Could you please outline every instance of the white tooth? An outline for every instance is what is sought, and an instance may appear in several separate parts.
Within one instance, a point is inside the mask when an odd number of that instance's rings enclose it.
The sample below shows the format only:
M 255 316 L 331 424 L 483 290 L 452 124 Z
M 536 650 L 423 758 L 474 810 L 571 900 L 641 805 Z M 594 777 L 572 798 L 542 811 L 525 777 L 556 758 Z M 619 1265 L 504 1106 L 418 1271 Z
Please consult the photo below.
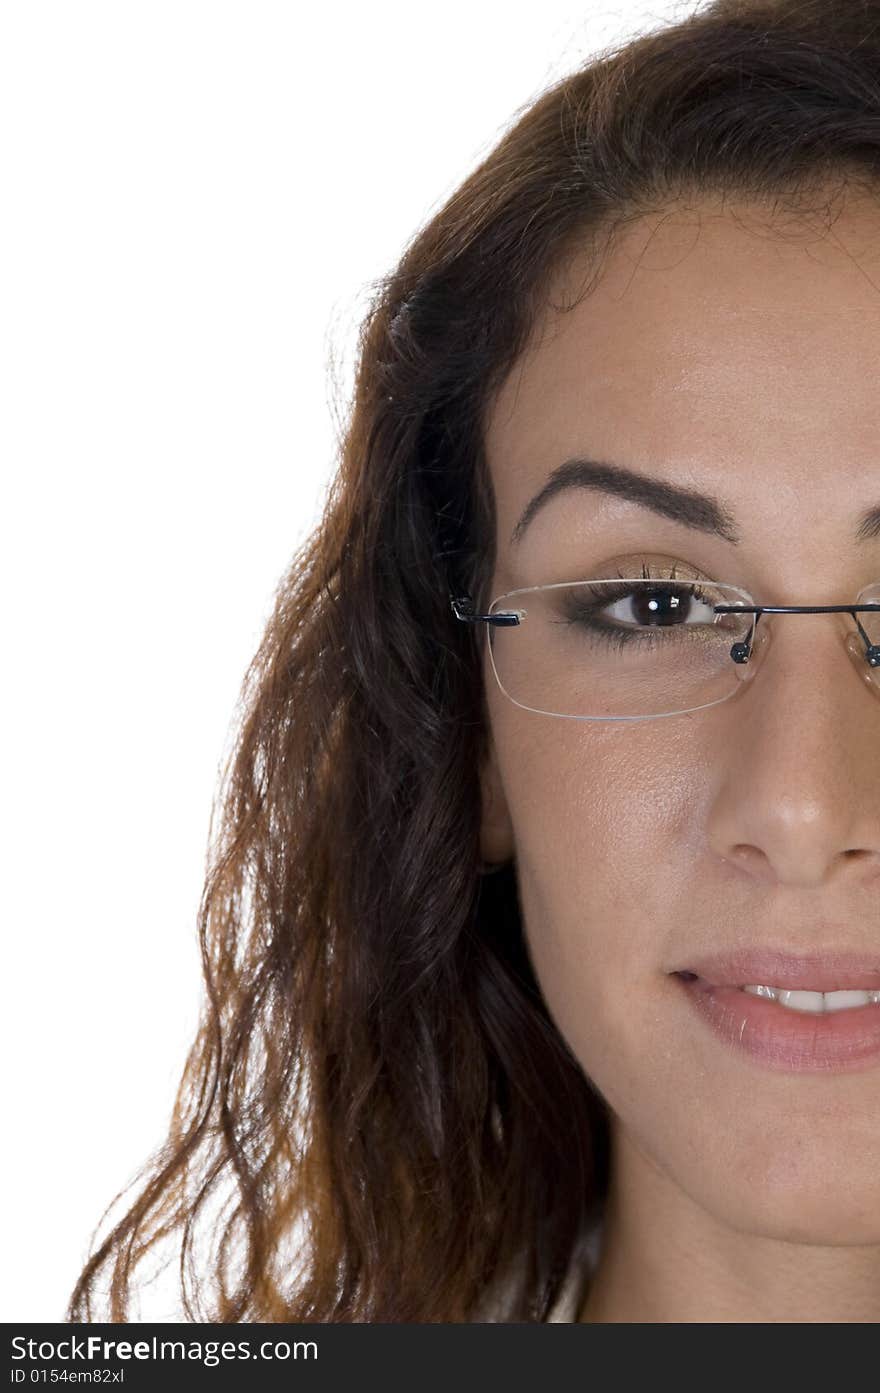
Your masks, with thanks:
M 841 990 L 824 994 L 826 1012 L 867 1005 L 876 994 L 861 990 Z
M 842 990 L 823 993 L 819 992 L 781 989 L 759 985 L 746 985 L 741 989 L 752 994 L 776 1000 L 782 1005 L 791 1009 L 811 1013 L 820 1013 L 858 1007 L 873 1003 L 880 1004 L 880 991 Z
M 815 1013 L 824 1011 L 824 1001 L 822 992 L 791 990 L 780 990 L 778 998 L 779 1003 L 794 1010 Z

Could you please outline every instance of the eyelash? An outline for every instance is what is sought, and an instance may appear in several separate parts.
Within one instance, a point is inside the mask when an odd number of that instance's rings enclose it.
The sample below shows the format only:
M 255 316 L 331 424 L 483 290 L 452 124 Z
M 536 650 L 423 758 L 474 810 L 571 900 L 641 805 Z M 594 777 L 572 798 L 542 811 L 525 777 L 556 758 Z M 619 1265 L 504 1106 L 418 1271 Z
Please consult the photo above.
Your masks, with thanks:
M 629 629 L 599 620 L 595 616 L 618 601 L 633 594 L 633 590 L 624 583 L 616 587 L 595 587 L 588 585 L 583 588 L 596 597 L 594 604 L 586 604 L 578 598 L 582 591 L 570 592 L 568 613 L 561 622 L 585 627 L 596 640 L 608 646 L 620 648 L 629 643 L 638 642 L 653 644 L 664 641 L 656 629 L 682 628 L 691 627 L 686 625 L 663 626 Z M 675 562 L 670 570 L 659 573 L 643 562 L 641 578 L 662 584 L 675 582 L 676 593 L 689 599 L 709 603 L 709 597 L 702 588 L 699 577 L 695 577 L 688 583 L 677 580 Z M 625 573 L 618 571 L 618 576 L 622 581 Z

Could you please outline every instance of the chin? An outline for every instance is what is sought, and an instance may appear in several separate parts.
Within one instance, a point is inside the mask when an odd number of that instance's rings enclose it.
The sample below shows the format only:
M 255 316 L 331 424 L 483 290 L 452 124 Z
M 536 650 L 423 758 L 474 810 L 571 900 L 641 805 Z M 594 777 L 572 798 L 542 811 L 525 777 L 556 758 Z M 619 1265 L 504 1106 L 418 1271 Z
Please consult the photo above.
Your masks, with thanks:
M 844 1168 L 810 1174 L 796 1163 L 788 1167 L 787 1178 L 781 1165 L 763 1184 L 753 1177 L 746 1188 L 739 1189 L 744 1201 L 738 1214 L 724 1215 L 733 1227 L 765 1238 L 799 1244 L 836 1247 L 880 1245 L 880 1179 L 876 1174 L 866 1175 L 863 1183 Z M 735 1202 L 737 1187 L 731 1186 L 727 1203 Z

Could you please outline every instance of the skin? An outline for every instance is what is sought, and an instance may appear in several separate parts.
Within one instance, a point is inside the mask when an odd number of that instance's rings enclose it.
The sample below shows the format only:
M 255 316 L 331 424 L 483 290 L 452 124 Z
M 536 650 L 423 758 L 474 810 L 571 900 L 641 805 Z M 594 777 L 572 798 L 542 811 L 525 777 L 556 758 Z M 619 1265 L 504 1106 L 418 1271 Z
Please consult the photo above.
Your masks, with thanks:
M 753 946 L 866 951 L 880 942 L 875 903 L 880 881 L 880 699 L 858 674 L 843 645 L 854 620 L 838 615 L 762 617 L 774 634 L 755 680 L 732 700 L 698 712 L 644 722 L 576 722 L 521 710 L 501 692 L 486 660 L 491 742 L 482 770 L 482 854 L 487 863 L 515 859 L 528 947 L 548 1008 L 582 1068 L 611 1109 L 612 1183 L 598 1270 L 579 1318 L 584 1321 L 877 1321 L 880 1308 L 880 1064 L 850 1075 L 775 1073 L 715 1039 L 669 973 L 705 950 Z M 584 578 L 598 565 L 659 555 L 745 588 L 764 604 L 844 604 L 880 575 L 880 540 L 855 542 L 855 516 L 880 501 L 880 202 L 850 188 L 829 218 L 794 219 L 755 205 L 705 198 L 642 217 L 618 234 L 595 289 L 568 315 L 550 309 L 486 416 L 485 440 L 499 523 L 491 598 L 518 587 Z M 742 535 L 738 547 L 589 488 L 558 495 L 536 516 L 517 549 L 508 540 L 519 514 L 556 464 L 578 452 L 720 496 Z M 591 266 L 585 255 L 560 271 L 553 299 L 576 294 Z

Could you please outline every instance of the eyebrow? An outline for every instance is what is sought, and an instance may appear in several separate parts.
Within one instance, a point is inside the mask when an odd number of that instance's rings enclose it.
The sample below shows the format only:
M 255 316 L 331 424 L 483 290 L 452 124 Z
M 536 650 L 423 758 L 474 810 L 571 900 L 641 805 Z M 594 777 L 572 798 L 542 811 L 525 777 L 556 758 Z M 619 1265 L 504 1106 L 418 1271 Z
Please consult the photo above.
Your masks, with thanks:
M 537 513 L 554 497 L 573 488 L 593 489 L 625 499 L 687 527 L 718 536 L 736 546 L 742 539 L 730 510 L 719 498 L 680 486 L 658 478 L 641 474 L 615 463 L 575 457 L 565 461 L 554 469 L 542 487 L 529 502 L 513 529 L 510 543 L 517 545 Z M 880 536 L 880 504 L 862 513 L 854 536 L 859 543 Z

